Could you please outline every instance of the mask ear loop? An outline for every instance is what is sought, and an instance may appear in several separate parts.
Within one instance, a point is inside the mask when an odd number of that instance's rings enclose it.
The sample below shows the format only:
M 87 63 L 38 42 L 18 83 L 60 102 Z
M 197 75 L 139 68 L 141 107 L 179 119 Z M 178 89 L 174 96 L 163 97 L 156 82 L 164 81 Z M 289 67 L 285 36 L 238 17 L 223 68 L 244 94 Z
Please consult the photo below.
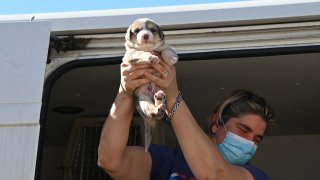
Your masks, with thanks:
M 228 133 L 227 129 L 226 129 L 224 121 L 223 121 L 221 117 L 220 120 L 222 123 L 226 133 Z

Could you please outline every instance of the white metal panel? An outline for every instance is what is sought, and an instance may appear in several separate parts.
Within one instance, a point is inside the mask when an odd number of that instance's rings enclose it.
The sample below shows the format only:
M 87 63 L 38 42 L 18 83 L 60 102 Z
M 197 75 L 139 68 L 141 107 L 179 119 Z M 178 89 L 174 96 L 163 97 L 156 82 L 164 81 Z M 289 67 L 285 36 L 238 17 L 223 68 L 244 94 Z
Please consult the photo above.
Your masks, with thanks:
M 26 125 L 35 124 L 39 124 L 39 116 L 41 107 L 41 103 L 39 102 L 35 103 L 29 102 L 31 103 L 7 103 L 9 104 L 4 103 L 0 103 L 0 127 L 7 126 Z
M 45 71 L 50 35 L 51 26 L 51 22 L 45 21 L 37 22 L 22 22 L 0 23 L 0 115 L 0 179 L 13 180 L 21 179 L 28 180 L 34 179 L 38 144 L 39 130 L 39 122 Z
M 192 25 L 207 24 L 215 25 L 220 24 L 227 24 L 231 22 L 238 22 L 242 21 L 256 23 L 278 19 L 285 21 L 291 18 L 291 21 L 300 21 L 307 17 L 320 16 L 320 0 L 259 0 L 257 1 L 249 1 L 233 2 L 217 3 L 190 5 L 174 6 L 126 9 L 91 11 L 56 13 L 30 14 L 20 15 L 6 15 L 0 16 L 0 21 L 19 20 L 29 21 L 33 17 L 37 20 L 53 20 L 52 31 L 62 34 L 67 33 L 88 33 L 88 31 L 104 31 L 110 29 L 126 28 L 135 18 L 147 17 L 156 20 L 160 25 L 164 26 L 183 27 Z
M 1 87 L 0 96 L 0 103 L 14 103 L 37 102 L 41 102 L 45 67 L 49 42 L 49 37 L 51 26 L 49 22 L 21 22 L 19 23 L 0 23 L 0 35 L 1 39 L 0 44 L 0 83 Z
M 34 180 L 35 166 L 36 162 L 38 141 L 39 133 L 39 125 L 34 125 L 30 126 L 18 126 L 4 127 L 0 127 L 0 180 Z

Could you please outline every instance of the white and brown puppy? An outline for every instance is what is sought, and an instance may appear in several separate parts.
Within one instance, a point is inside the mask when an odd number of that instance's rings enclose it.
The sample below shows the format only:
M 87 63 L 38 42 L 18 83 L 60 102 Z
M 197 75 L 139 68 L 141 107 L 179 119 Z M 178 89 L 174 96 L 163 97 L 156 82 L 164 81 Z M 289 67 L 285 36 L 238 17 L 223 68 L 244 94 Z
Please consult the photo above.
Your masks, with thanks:
M 126 50 L 125 56 L 123 58 L 123 62 L 138 64 L 145 63 L 159 63 L 161 59 L 157 55 L 158 53 L 167 64 L 172 65 L 178 61 L 178 57 L 175 51 L 170 47 L 165 44 L 164 34 L 160 28 L 155 22 L 151 20 L 146 18 L 142 18 L 134 21 L 127 30 L 125 38 L 126 40 L 125 44 Z M 164 92 L 159 89 L 154 83 L 150 83 L 150 84 L 142 86 L 136 89 L 135 94 L 136 99 L 135 102 L 137 110 L 144 120 L 145 128 L 145 150 L 147 151 L 150 145 L 152 137 L 152 133 L 155 127 L 158 120 L 162 119 L 165 113 L 166 105 L 166 98 Z M 158 76 L 166 76 L 166 73 L 162 75 L 157 73 Z

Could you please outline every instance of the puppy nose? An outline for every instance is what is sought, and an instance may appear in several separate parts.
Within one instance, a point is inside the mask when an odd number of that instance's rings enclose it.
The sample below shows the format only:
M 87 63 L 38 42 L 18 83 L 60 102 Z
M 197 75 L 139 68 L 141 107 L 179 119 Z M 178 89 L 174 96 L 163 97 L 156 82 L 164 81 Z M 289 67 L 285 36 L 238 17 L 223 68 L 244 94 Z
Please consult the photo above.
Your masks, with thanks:
M 148 40 L 149 39 L 149 35 L 148 34 L 144 34 L 143 36 L 144 40 Z

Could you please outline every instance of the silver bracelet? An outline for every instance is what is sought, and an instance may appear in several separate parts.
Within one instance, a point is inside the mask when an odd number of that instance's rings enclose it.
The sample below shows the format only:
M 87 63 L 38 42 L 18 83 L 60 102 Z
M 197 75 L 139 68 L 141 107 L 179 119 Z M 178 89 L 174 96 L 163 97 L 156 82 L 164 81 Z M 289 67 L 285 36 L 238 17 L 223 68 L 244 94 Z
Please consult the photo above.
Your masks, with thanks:
M 175 114 L 183 98 L 183 96 L 181 92 L 179 90 L 178 95 L 178 96 L 172 110 L 167 116 L 168 116 L 168 120 L 171 120 L 172 118 Z

